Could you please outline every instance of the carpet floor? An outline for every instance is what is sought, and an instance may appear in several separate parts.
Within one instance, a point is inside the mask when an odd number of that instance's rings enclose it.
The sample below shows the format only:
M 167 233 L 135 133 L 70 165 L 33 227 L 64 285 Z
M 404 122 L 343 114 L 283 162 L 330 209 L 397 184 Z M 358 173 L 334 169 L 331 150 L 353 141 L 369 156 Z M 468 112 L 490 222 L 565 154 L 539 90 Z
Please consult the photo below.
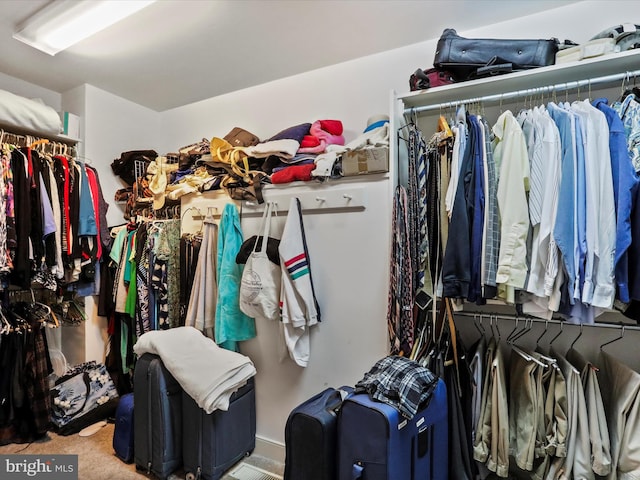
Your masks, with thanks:
M 150 478 L 141 471 L 137 471 L 134 464 L 126 464 L 115 456 L 112 445 L 114 424 L 108 424 L 96 433 L 88 437 L 80 437 L 79 435 L 61 436 L 51 432 L 43 439 L 29 444 L 11 444 L 0 447 L 0 455 L 13 454 L 78 454 L 78 480 L 141 480 Z M 278 475 L 283 476 L 284 465 L 256 455 L 252 455 L 242 460 L 248 464 L 253 465 Z M 185 471 L 179 470 L 170 476 L 168 480 L 181 480 L 185 478 Z M 227 473 L 222 479 L 227 480 L 235 479 Z M 232 472 L 233 467 L 228 472 Z

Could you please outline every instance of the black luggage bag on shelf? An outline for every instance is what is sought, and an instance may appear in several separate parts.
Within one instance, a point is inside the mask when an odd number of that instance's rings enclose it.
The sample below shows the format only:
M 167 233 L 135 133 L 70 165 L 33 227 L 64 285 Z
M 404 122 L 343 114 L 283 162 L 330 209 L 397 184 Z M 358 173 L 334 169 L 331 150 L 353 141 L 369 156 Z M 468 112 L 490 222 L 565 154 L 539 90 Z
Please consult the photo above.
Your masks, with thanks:
M 548 39 L 470 39 L 459 36 L 455 30 L 449 28 L 444 30 L 438 42 L 434 60 L 434 66 L 437 70 L 450 72 L 457 82 L 551 65 L 555 64 L 555 56 L 558 51 L 559 42 L 556 38 Z
M 321 392 L 302 403 L 291 412 L 285 425 L 285 446 L 286 450 L 284 480 L 337 480 L 337 414 L 345 396 L 354 390 L 350 387 L 343 386 L 339 389 L 329 388 Z
M 247 383 L 233 394 L 230 399 L 228 411 L 216 410 L 209 415 L 184 391 L 182 395 L 182 411 L 184 428 L 183 437 L 183 463 L 187 479 L 217 480 L 231 467 L 242 458 L 250 454 L 255 448 L 256 421 L 255 386 L 254 378 L 250 378 Z
M 153 474 L 163 480 L 182 465 L 182 389 L 180 385 L 162 363 L 160 357 L 146 352 L 137 361 L 134 374 L 134 460 L 137 468 Z

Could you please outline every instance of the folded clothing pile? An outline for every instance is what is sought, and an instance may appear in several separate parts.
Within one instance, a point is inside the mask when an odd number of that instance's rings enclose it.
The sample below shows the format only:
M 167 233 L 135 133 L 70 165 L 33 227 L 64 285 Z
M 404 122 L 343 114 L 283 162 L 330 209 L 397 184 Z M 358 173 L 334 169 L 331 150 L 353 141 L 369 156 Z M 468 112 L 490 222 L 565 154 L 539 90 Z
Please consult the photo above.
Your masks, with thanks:
M 184 391 L 192 397 L 208 415 L 217 409 L 227 411 L 231 395 L 256 374 L 256 369 L 250 359 L 242 354 L 218 347 L 215 342 L 193 327 L 178 327 L 167 330 L 150 331 L 140 336 L 134 347 L 134 351 L 139 357 L 146 353 L 158 355 L 168 370 L 180 384 Z
M 337 120 L 318 120 L 311 125 L 309 134 L 303 138 L 298 153 L 315 153 L 317 154 L 325 152 L 328 145 L 344 145 L 345 141 L 343 135 L 343 126 L 341 121 Z

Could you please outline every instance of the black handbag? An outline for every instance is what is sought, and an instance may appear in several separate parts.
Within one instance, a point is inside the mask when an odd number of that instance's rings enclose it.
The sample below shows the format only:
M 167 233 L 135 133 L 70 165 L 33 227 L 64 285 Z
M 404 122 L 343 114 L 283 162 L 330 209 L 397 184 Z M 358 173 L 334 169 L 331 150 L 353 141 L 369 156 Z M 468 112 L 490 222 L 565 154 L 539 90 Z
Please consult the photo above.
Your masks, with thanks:
M 458 36 L 454 29 L 445 29 L 438 42 L 433 66 L 440 70 L 445 70 L 451 73 L 457 81 L 462 81 L 522 70 L 530 69 L 554 64 L 559 42 L 555 38 L 547 40 L 509 39 L 469 39 Z

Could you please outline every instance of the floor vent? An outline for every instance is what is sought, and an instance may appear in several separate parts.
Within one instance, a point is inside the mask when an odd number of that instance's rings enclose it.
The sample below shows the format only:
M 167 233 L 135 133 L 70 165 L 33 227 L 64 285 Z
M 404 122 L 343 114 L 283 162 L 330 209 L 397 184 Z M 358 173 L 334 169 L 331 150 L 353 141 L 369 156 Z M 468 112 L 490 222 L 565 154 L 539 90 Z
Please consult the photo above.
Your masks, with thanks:
M 267 471 L 254 466 L 243 463 L 229 473 L 229 476 L 235 480 L 282 480 L 282 477 L 271 473 Z

